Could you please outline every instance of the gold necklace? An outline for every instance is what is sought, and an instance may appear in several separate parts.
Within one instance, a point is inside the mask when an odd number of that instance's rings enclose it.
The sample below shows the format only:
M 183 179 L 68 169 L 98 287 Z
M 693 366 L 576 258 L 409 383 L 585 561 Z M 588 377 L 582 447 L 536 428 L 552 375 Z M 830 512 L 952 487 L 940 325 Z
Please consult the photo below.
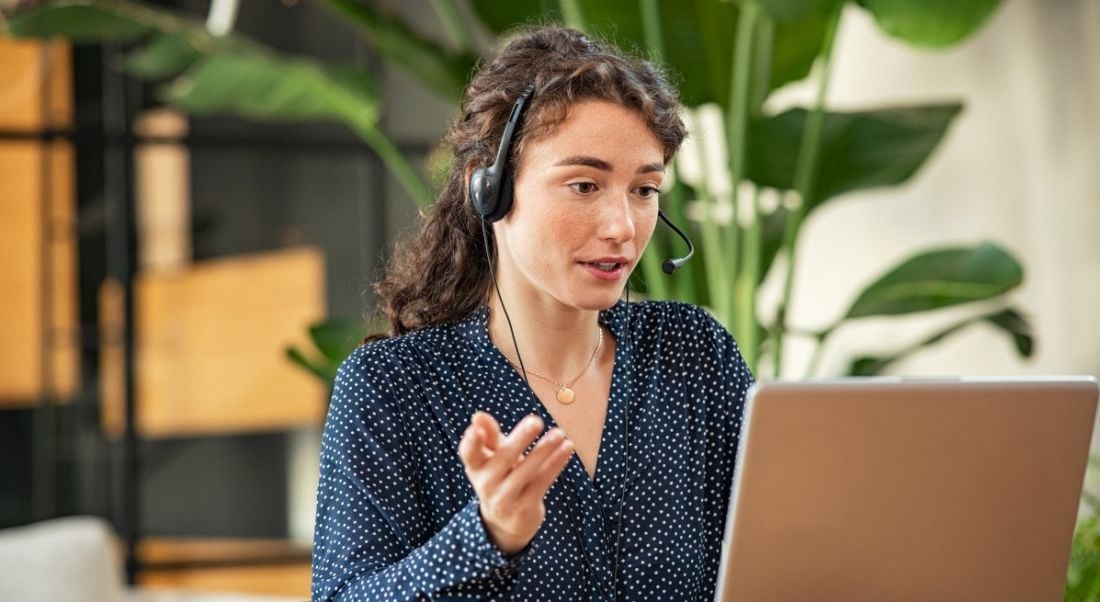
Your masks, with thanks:
M 602 327 L 598 331 L 598 339 L 597 344 L 590 358 L 580 373 L 566 384 L 561 383 L 528 369 L 526 373 L 551 383 L 558 387 L 556 394 L 556 399 L 561 403 L 567 405 L 575 402 L 575 393 L 571 387 L 586 373 L 596 357 L 602 345 L 603 336 Z M 509 362 L 518 370 L 523 371 L 513 362 L 509 358 Z

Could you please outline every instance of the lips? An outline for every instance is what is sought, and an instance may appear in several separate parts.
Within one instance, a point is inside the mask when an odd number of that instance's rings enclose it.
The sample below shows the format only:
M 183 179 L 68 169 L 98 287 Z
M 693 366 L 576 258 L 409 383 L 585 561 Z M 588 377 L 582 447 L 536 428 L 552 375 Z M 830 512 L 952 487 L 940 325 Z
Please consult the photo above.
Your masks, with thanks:
M 601 280 L 618 280 L 625 272 L 625 268 L 629 263 L 626 257 L 614 256 L 616 257 L 602 257 L 587 261 L 578 262 L 591 274 Z

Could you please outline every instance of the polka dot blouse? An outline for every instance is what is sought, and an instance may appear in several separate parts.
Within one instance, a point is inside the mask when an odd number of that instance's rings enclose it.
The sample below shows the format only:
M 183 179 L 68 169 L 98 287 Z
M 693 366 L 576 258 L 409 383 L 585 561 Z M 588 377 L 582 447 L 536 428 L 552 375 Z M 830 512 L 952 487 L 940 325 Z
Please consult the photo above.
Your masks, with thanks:
M 600 313 L 600 321 L 617 340 L 611 388 L 595 476 L 592 480 L 575 454 L 546 495 L 546 519 L 530 545 L 516 556 L 506 557 L 488 540 L 475 496 L 457 453 L 459 440 L 477 409 L 492 414 L 507 432 L 528 413 L 538 414 L 549 427 L 556 423 L 487 336 L 487 308 L 476 310 L 468 318 L 362 346 L 346 359 L 338 373 L 323 436 L 313 557 L 312 600 L 713 600 L 745 394 L 753 379 L 729 333 L 702 309 L 674 302 L 619 303 Z

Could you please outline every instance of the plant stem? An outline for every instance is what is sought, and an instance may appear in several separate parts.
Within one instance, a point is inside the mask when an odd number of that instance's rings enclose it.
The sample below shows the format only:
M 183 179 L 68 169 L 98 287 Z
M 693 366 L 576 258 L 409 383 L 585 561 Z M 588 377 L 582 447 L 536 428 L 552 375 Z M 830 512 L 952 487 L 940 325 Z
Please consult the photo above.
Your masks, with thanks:
M 586 31 L 586 23 L 578 0 L 560 0 L 559 4 L 564 22 L 568 26 L 579 30 Z
M 644 39 L 654 59 L 663 63 L 664 59 L 664 48 L 659 9 L 657 0 L 640 0 L 639 5 L 642 22 Z
M 431 0 L 432 6 L 441 24 L 445 34 L 456 50 L 461 51 L 471 50 L 475 48 L 476 44 L 469 30 L 465 26 L 457 7 L 453 0 Z
M 814 193 L 813 187 L 817 176 L 817 163 L 825 114 L 824 107 L 830 72 L 832 54 L 836 34 L 845 3 L 839 2 L 828 23 L 819 57 L 821 67 L 814 107 L 807 118 L 803 132 L 794 177 L 795 188 L 800 197 L 800 204 L 790 214 L 785 228 L 783 246 L 787 259 L 787 268 L 775 332 L 775 350 L 774 375 L 777 379 L 781 375 L 783 360 L 783 341 L 793 287 L 793 278 L 796 268 L 796 246 L 802 221 Z
M 645 280 L 647 294 L 649 298 L 658 299 L 670 299 L 669 283 L 661 268 L 662 258 L 658 255 L 662 250 L 659 245 L 655 245 L 652 240 L 641 257 L 642 274 Z
M 733 325 L 734 335 L 750 365 L 755 357 L 754 337 L 748 333 L 747 323 L 753 320 L 752 308 L 744 284 L 743 256 L 739 193 L 743 177 L 749 97 L 751 93 L 751 82 L 753 38 L 760 8 L 756 2 L 749 2 L 742 5 L 738 20 L 732 60 L 732 72 L 730 81 L 729 107 L 726 113 L 725 131 L 727 142 L 727 156 L 731 186 L 730 197 L 732 216 L 729 233 L 724 239 L 723 257 L 736 266 L 741 263 L 735 270 L 733 300 L 726 310 L 730 312 L 725 319 Z
M 420 175 L 388 137 L 375 126 L 369 123 L 364 123 L 360 120 L 349 120 L 356 132 L 372 149 L 379 157 L 402 186 L 413 201 L 421 208 L 430 207 L 435 197 Z
M 649 252 L 642 255 L 642 266 L 646 281 L 647 289 L 651 297 L 667 299 L 672 298 L 670 293 L 672 288 L 661 268 L 662 258 L 658 256 L 660 246 L 653 243 L 651 238 Z M 663 39 L 661 34 L 658 9 L 656 0 L 640 0 L 640 10 L 643 24 L 644 38 L 653 58 L 658 61 L 663 61 L 664 55 Z M 671 216 L 675 220 L 675 213 Z
M 732 284 L 723 267 L 723 261 L 721 239 L 722 234 L 716 221 L 717 210 L 717 202 L 710 188 L 710 173 L 707 154 L 703 145 L 702 128 L 698 108 L 692 113 L 687 113 L 686 117 L 690 122 L 701 175 L 698 193 L 707 210 L 701 221 L 702 234 L 701 241 L 707 283 L 711 297 L 712 308 L 721 323 L 728 328 L 732 328 L 733 324 L 729 320 L 728 310 Z
M 734 236 L 730 236 L 732 248 L 727 250 L 728 255 L 740 261 L 734 283 L 734 329 L 737 340 L 750 369 L 755 373 L 758 361 L 760 345 L 756 314 L 762 238 L 762 221 L 759 209 L 759 187 L 753 187 L 752 197 L 748 208 L 749 222 L 742 231 L 740 193 L 741 183 L 745 180 L 745 162 L 748 151 L 748 129 L 751 116 L 759 112 L 766 94 L 770 68 L 772 22 L 756 1 L 745 5 L 739 18 L 730 95 L 731 110 L 728 115 L 727 128 L 731 184 L 731 202 L 734 214 Z
M 736 329 L 739 334 L 737 338 L 738 344 L 751 371 L 755 374 L 759 356 L 759 340 L 756 316 L 756 291 L 760 266 L 760 260 L 762 241 L 762 221 L 759 215 L 759 203 L 760 187 L 754 187 L 751 201 L 753 208 L 753 219 L 745 232 L 741 256 L 741 264 L 738 270 L 735 283 L 736 293 Z

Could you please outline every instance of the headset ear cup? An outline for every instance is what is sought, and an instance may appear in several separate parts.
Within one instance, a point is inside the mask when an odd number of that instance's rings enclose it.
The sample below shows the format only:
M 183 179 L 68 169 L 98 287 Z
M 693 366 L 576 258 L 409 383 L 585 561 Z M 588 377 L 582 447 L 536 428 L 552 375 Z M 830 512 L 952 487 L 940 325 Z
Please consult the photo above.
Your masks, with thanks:
M 468 186 L 468 192 L 471 203 L 475 211 L 480 217 L 485 218 L 494 213 L 497 207 L 495 189 L 492 174 L 488 168 L 477 168 L 471 174 Z

